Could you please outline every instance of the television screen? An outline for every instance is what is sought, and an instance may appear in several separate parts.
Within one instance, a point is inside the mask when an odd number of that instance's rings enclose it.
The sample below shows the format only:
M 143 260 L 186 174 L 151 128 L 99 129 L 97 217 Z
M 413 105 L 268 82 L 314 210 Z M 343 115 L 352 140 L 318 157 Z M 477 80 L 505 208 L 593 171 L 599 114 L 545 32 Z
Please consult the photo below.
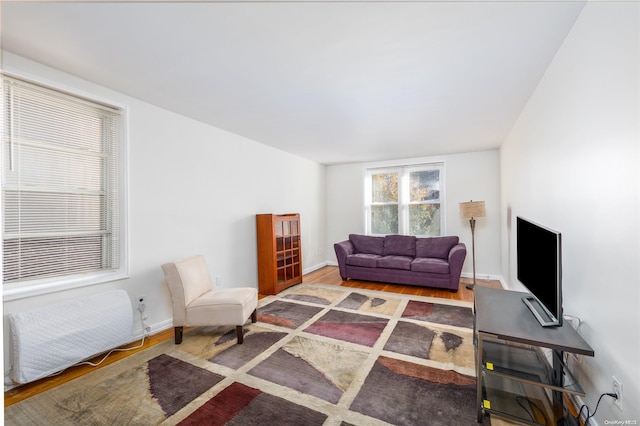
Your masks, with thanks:
M 561 248 L 561 233 L 542 226 L 521 217 L 517 217 L 517 280 L 525 286 L 532 296 L 522 299 L 543 326 L 556 326 L 562 324 Z

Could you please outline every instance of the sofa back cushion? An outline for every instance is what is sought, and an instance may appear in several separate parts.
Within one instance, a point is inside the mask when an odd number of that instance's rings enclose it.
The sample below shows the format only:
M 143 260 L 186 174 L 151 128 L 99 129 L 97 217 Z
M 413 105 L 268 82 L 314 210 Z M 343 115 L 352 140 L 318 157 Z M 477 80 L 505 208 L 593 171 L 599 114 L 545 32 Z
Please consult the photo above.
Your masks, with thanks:
M 361 253 L 381 255 L 383 254 L 384 241 L 384 237 L 367 236 L 367 235 L 350 234 L 349 239 L 354 247 L 356 253 Z
M 384 237 L 384 246 L 383 255 L 387 256 L 388 255 L 406 256 L 415 257 L 416 255 L 416 236 L 398 235 L 388 235 Z
M 416 257 L 421 258 L 434 258 L 447 259 L 451 248 L 458 244 L 459 240 L 458 236 L 446 236 L 440 237 L 419 238 L 416 243 Z

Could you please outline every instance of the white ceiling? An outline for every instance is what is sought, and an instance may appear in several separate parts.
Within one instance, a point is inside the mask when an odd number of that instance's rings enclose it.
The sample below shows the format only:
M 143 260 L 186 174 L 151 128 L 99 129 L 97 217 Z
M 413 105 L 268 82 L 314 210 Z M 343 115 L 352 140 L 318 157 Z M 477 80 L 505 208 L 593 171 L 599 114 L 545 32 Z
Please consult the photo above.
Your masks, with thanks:
M 581 1 L 469 2 L 465 1 L 425 2 L 130 2 L 1 2 L 3 49 L 195 119 L 317 162 L 328 164 L 429 156 L 497 148 L 506 136 L 585 4 Z

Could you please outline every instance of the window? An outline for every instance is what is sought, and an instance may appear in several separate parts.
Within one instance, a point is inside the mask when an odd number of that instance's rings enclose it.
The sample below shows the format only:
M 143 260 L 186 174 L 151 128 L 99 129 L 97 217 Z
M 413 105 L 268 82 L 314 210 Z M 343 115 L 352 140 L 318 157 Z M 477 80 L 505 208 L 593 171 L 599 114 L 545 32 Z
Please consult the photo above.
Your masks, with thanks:
M 443 163 L 434 164 L 374 169 L 367 170 L 365 181 L 365 209 L 367 234 L 376 235 L 399 234 L 421 236 L 441 236 L 443 228 L 442 222 L 443 170 Z
M 3 290 L 15 292 L 35 284 L 50 284 L 71 279 L 84 279 L 124 271 L 123 204 L 123 113 L 121 109 L 76 96 L 15 77 L 3 74 L 2 79 L 3 113 L 2 145 L 3 153 L 2 170 L 3 222 Z

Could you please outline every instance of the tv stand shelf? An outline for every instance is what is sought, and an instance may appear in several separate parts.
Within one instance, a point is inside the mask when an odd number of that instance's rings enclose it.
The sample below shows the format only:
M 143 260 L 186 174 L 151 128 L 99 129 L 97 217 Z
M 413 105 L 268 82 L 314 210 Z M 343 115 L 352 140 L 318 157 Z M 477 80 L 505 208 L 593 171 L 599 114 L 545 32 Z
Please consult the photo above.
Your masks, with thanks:
M 513 381 L 495 376 L 490 376 L 485 379 L 482 397 L 484 401 L 490 401 L 490 406 L 486 409 L 493 416 L 507 419 L 515 421 L 519 424 L 524 423 L 535 425 L 556 425 L 550 422 L 550 414 L 548 413 L 554 413 L 553 405 L 549 399 L 548 395 L 544 392 L 543 388 L 531 386 L 521 382 Z M 554 418 L 555 414 L 551 414 Z
M 483 414 L 488 414 L 533 425 L 551 425 L 562 424 L 563 412 L 562 394 L 566 393 L 584 396 L 584 391 L 563 362 L 563 351 L 590 356 L 594 355 L 593 350 L 571 326 L 542 327 L 522 301 L 526 293 L 475 286 L 475 297 L 474 338 L 476 353 L 478 423 L 482 421 Z M 546 357 L 543 348 L 550 352 L 551 362 Z
M 562 364 L 564 381 L 561 386 L 557 386 L 554 382 L 553 366 L 549 363 L 540 347 L 515 344 L 507 341 L 494 340 L 486 337 L 483 341 L 482 369 L 485 375 L 494 375 L 548 388 L 554 390 L 584 396 L 585 394 L 582 388 L 565 365 L 559 360 Z M 555 358 L 557 354 L 555 352 L 551 355 Z

